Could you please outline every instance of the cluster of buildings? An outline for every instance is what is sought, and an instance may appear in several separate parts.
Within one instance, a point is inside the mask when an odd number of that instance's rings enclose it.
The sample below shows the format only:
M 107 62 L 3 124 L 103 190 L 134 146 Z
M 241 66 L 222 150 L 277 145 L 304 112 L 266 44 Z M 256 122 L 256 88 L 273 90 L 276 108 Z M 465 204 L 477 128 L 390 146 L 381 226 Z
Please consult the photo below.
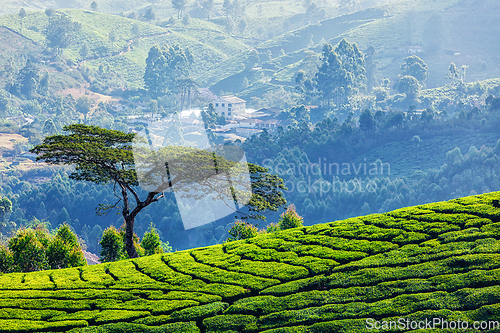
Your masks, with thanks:
M 228 138 L 247 138 L 259 133 L 265 129 L 270 132 L 276 130 L 278 126 L 283 125 L 281 120 L 277 119 L 278 115 L 281 113 L 281 109 L 274 107 L 255 110 L 246 108 L 246 101 L 233 95 L 219 97 L 212 102 L 216 113 L 220 116 L 224 116 L 227 122 L 225 126 L 218 126 L 215 132 L 218 134 Z
M 282 120 L 278 117 L 282 110 L 275 107 L 259 109 L 247 109 L 246 105 L 246 101 L 233 95 L 217 97 L 212 103 L 217 114 L 226 118 L 226 125 L 217 125 L 214 131 L 218 136 L 234 141 L 238 140 L 243 141 L 248 138 L 265 130 L 272 132 L 276 130 L 280 125 L 286 127 Z M 161 127 L 171 127 L 173 123 L 180 127 L 180 131 L 185 138 L 193 142 L 203 140 L 198 137 L 206 130 L 199 114 L 200 110 L 186 110 L 179 113 L 176 119 L 165 119 L 159 114 L 128 116 L 128 122 L 130 126 L 134 126 L 138 124 L 143 124 L 151 130 L 156 129 L 158 133 L 162 132 Z

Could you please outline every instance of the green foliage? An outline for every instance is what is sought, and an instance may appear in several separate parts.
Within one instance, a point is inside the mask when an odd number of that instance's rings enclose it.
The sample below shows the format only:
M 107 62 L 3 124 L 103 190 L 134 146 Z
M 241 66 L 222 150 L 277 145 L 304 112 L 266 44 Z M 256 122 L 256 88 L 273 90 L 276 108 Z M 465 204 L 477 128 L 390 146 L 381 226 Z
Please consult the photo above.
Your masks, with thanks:
M 408 100 L 412 100 L 417 99 L 420 88 L 420 86 L 418 81 L 415 77 L 407 75 L 402 77 L 401 77 L 398 83 L 398 91 L 401 93 L 405 93 Z
M 236 221 L 233 225 L 229 231 L 230 236 L 227 241 L 234 241 L 244 239 L 252 238 L 257 236 L 258 234 L 258 228 L 254 225 L 244 221 Z
M 0 221 L 5 221 L 5 219 L 12 211 L 12 203 L 9 198 L 5 197 L 0 199 Z
M 143 247 L 145 251 L 145 255 L 150 255 L 162 253 L 164 252 L 162 246 L 159 235 L 152 222 L 147 232 L 145 233 L 141 243 L 142 249 Z M 167 245 L 168 247 L 168 242 Z
M 4 245 L 0 245 L 0 272 L 3 273 L 9 273 L 13 271 L 14 263 L 13 255 L 11 251 L 6 247 Z
M 366 318 L 380 318 L 388 320 L 401 317 L 423 319 L 435 316 L 442 318 L 459 318 L 466 321 L 495 319 L 500 301 L 500 251 L 499 192 L 400 209 L 383 214 L 376 214 L 314 226 L 289 229 L 215 246 L 84 267 L 27 273 L 0 274 L 0 331 L 25 330 L 88 332 L 197 332 L 201 331 L 270 332 L 363 331 Z M 76 241 L 67 227 L 62 226 L 58 237 L 72 244 Z
M 192 55 L 189 49 L 184 50 L 178 45 L 170 46 L 166 45 L 161 48 L 155 44 L 150 50 L 146 62 L 146 68 L 144 76 L 144 80 L 145 84 L 152 96 L 157 97 L 163 96 L 166 92 L 171 92 L 176 88 L 179 81 L 185 78 L 189 75 L 189 68 L 192 64 L 194 60 Z
M 373 115 L 369 109 L 365 109 L 361 114 L 359 118 L 359 125 L 360 129 L 364 132 L 369 132 L 375 129 L 376 123 L 374 118 Z
M 54 237 L 41 224 L 33 228 L 23 228 L 18 230 L 13 237 L 9 239 L 9 249 L 3 248 L 2 252 L 3 262 L 10 262 L 12 265 L 0 271 L 12 271 L 30 272 L 52 268 L 53 269 L 84 266 L 86 262 L 76 236 L 67 224 L 63 224 L 57 231 Z
M 86 265 L 86 260 L 78 242 L 77 237 L 67 224 L 63 224 L 57 231 L 56 235 L 52 239 L 47 248 L 47 257 L 49 265 L 53 269 L 73 267 L 83 266 Z
M 114 226 L 111 226 L 104 230 L 102 238 L 100 242 L 101 247 L 100 258 L 100 262 L 110 262 L 119 260 L 124 258 L 124 244 L 122 235 L 120 233 Z
M 134 235 L 133 225 L 137 215 L 146 207 L 164 197 L 164 191 L 172 186 L 171 182 L 158 183 L 158 179 L 164 179 L 165 167 L 161 164 L 150 163 L 159 159 L 168 160 L 172 167 L 182 172 L 176 175 L 176 185 L 175 190 L 184 191 L 213 177 L 213 167 L 198 168 L 194 174 L 191 169 L 194 164 L 212 166 L 215 153 L 191 147 L 167 146 L 158 151 L 138 148 L 135 157 L 144 162 L 140 169 L 150 168 L 147 172 L 143 172 L 141 185 L 150 187 L 150 192 L 145 195 L 145 199 L 141 200 L 135 186 L 139 185 L 138 177 L 135 167 L 132 145 L 135 135 L 88 125 L 74 124 L 63 128 L 68 134 L 45 137 L 43 144 L 34 147 L 31 151 L 38 154 L 38 158 L 50 164 L 76 165 L 69 178 L 93 182 L 99 184 L 114 183 L 121 195 L 124 207 L 121 212 L 126 224 L 123 229 L 126 252 L 130 258 L 139 257 L 141 249 Z M 252 218 L 265 219 L 264 212 L 276 211 L 286 202 L 281 191 L 285 189 L 282 178 L 268 173 L 268 169 L 252 164 L 243 165 L 216 154 L 218 172 L 223 174 L 222 170 L 241 170 L 239 180 L 246 182 L 244 175 L 250 174 L 252 194 L 247 205 L 248 213 L 238 212 L 245 219 Z M 225 188 L 219 189 L 223 183 L 204 184 L 201 190 L 208 191 L 218 190 L 221 194 L 226 192 Z M 103 204 L 104 211 L 117 205 Z M 136 199 L 135 207 L 129 202 L 132 197 Z M 233 187 L 231 195 L 236 195 Z M 233 184 L 237 180 L 232 177 Z
M 349 96 L 358 89 L 365 79 L 364 57 L 362 52 L 358 48 L 356 44 L 352 44 L 343 39 L 335 48 L 330 44 L 324 44 L 322 54 L 322 63 L 318 70 L 315 77 L 315 81 L 318 90 L 329 105 L 334 97 L 337 104 L 347 102 Z
M 41 228 L 33 229 L 27 228 L 29 229 L 21 229 L 10 239 L 8 244 L 9 248 L 12 252 L 15 265 L 17 269 L 23 272 L 30 272 L 47 269 L 50 267 L 48 261 L 46 250 L 50 242 L 50 239 L 47 231 Z
M 282 191 L 287 189 L 284 184 L 283 179 L 282 179 L 276 175 L 269 173 L 269 169 L 250 163 L 249 162 L 248 167 L 250 174 L 252 192 L 252 196 L 247 206 L 250 214 L 241 218 L 245 220 L 247 218 L 265 220 L 265 216 L 258 213 L 277 211 L 282 206 L 286 204 L 286 200 L 283 195 Z
M 252 331 L 257 329 L 257 320 L 254 316 L 246 315 L 220 315 L 209 318 L 203 320 L 203 325 L 210 331 L 232 330 L 237 331 Z
M 54 13 L 49 21 L 49 23 L 44 32 L 45 38 L 46 36 L 48 46 L 56 50 L 56 52 L 60 52 L 60 50 L 68 47 L 74 40 L 76 35 L 81 31 L 82 27 L 80 23 L 72 21 L 68 16 L 62 13 Z
M 283 230 L 299 227 L 303 225 L 303 218 L 296 212 L 295 208 L 296 207 L 292 204 L 288 206 L 286 211 L 280 215 L 280 218 L 278 224 L 280 229 Z
M 135 135 L 112 130 L 103 129 L 96 126 L 89 126 L 81 124 L 74 124 L 62 128 L 69 134 L 61 135 L 57 135 L 46 137 L 43 144 L 34 147 L 31 151 L 39 155 L 38 159 L 52 164 L 77 165 L 75 170 L 69 177 L 79 180 L 83 180 L 103 184 L 112 181 L 112 177 L 118 177 L 125 182 L 132 184 L 137 184 L 135 173 L 129 168 L 133 166 L 133 157 L 130 145 Z M 99 162 L 104 159 L 109 163 L 104 169 Z M 82 151 L 86 151 L 84 155 L 80 154 Z
M 423 83 L 427 78 L 428 74 L 428 68 L 424 61 L 417 56 L 414 55 L 404 58 L 404 62 L 401 66 L 401 71 L 403 72 L 403 76 L 411 76 L 417 79 L 419 83 Z

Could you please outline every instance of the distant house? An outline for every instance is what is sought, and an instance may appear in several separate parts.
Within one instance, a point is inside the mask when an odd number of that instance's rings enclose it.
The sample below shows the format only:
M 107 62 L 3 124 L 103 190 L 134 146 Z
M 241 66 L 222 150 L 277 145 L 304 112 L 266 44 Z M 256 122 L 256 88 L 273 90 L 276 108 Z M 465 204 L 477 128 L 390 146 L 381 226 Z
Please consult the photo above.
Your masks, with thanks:
M 230 120 L 234 119 L 235 116 L 239 116 L 245 114 L 246 105 L 246 101 L 233 95 L 228 96 L 222 96 L 218 98 L 212 102 L 214 106 L 215 110 L 219 116 L 223 116 L 227 119 Z

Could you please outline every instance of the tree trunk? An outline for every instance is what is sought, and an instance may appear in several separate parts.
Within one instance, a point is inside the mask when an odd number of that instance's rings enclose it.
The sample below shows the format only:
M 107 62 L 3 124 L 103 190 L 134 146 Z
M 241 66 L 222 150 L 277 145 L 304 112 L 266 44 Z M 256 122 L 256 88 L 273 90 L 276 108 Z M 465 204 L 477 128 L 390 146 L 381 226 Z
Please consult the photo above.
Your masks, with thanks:
M 134 223 L 135 218 L 130 216 L 125 217 L 126 227 L 126 245 L 125 243 L 127 253 L 130 258 L 138 258 L 139 256 L 134 245 L 134 239 L 133 241 L 134 234 L 133 229 L 134 231 Z

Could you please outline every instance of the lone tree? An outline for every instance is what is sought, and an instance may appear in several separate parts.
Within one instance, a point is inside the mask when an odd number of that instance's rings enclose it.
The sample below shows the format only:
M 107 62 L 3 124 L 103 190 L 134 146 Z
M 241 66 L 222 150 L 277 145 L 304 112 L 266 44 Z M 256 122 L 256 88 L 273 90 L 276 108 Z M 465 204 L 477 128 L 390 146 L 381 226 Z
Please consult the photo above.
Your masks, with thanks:
M 411 101 L 415 100 L 418 96 L 420 89 L 420 85 L 418 79 L 412 76 L 408 75 L 401 77 L 398 83 L 398 91 L 401 93 L 405 93 L 408 100 Z
M 172 4 L 173 8 L 177 10 L 178 15 L 178 19 L 182 18 L 181 17 L 181 15 L 185 8 L 187 4 L 187 0 L 172 0 Z
M 21 33 L 23 29 L 23 20 L 27 15 L 26 10 L 25 12 L 24 8 L 21 8 L 18 14 L 18 15 L 20 19 L 20 21 Z
M 202 1 L 201 5 L 202 7 L 202 9 L 207 16 L 207 20 L 210 20 L 210 18 L 213 8 L 214 3 L 213 5 L 214 0 L 204 0 L 206 1 Z
M 90 6 L 91 6 L 92 11 L 97 12 L 98 10 L 98 5 L 96 1 L 93 1 Z
M 428 68 L 424 61 L 417 56 L 413 55 L 408 57 L 404 58 L 404 63 L 400 66 L 404 76 L 412 76 L 417 79 L 419 83 L 423 83 L 427 79 L 428 75 Z
M 56 51 L 56 54 L 59 54 L 61 50 L 68 47 L 73 41 L 76 34 L 81 31 L 82 27 L 80 23 L 76 22 L 73 22 L 70 18 L 63 14 L 58 13 L 53 15 L 47 27 L 43 32 L 48 42 L 48 46 L 52 48 Z
M 162 150 L 155 151 L 149 150 L 138 160 L 154 164 L 148 169 L 143 162 L 136 168 L 137 152 L 132 144 L 137 139 L 135 133 L 129 133 L 81 124 L 74 124 L 62 128 L 67 134 L 46 137 L 42 144 L 36 146 L 30 151 L 39 155 L 37 160 L 43 160 L 50 164 L 75 165 L 75 171 L 69 176 L 76 180 L 88 181 L 98 184 L 113 184 L 119 200 L 115 205 L 106 205 L 100 204 L 97 213 L 102 213 L 118 206 L 121 201 L 121 212 L 125 222 L 125 248 L 130 258 L 137 258 L 138 254 L 134 245 L 134 224 L 136 216 L 146 207 L 164 197 L 164 191 L 177 190 L 189 192 L 194 187 L 199 191 L 221 190 L 216 188 L 224 177 L 228 178 L 238 165 L 229 158 L 221 158 L 213 152 L 192 148 L 169 146 Z M 246 213 L 238 211 L 243 218 L 265 219 L 262 213 L 268 211 L 276 211 L 286 203 L 281 190 L 285 189 L 282 178 L 269 174 L 268 169 L 248 163 L 251 185 L 250 198 L 246 199 Z M 236 179 L 231 175 L 232 186 L 229 193 L 217 192 L 224 196 L 232 197 L 237 204 L 237 199 L 242 197 Z M 147 188 L 145 197 L 141 199 L 142 192 L 137 188 L 140 180 L 142 189 Z M 169 157 L 167 163 L 157 163 L 165 156 Z M 175 174 L 171 174 L 168 170 L 176 170 Z M 212 162 L 212 169 L 208 168 L 209 162 Z M 215 173 L 213 166 L 216 161 Z

